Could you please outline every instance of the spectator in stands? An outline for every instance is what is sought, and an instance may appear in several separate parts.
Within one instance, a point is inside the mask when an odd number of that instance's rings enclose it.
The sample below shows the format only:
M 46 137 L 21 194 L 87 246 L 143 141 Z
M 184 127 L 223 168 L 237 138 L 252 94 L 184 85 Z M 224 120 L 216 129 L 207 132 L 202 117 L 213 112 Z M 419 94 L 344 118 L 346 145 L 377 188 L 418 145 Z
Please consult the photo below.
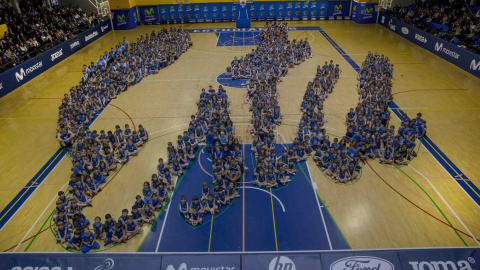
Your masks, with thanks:
M 391 11 L 386 11 L 389 15 L 413 25 L 416 27 L 453 43 L 460 47 L 465 48 L 480 54 L 480 7 L 474 6 L 467 6 L 464 1 L 441 0 L 419 1 L 417 0 L 415 4 L 404 7 L 396 7 Z
M 98 24 L 101 20 L 95 13 L 87 14 L 78 8 L 54 6 L 50 8 L 43 7 L 43 0 L 21 0 L 19 4 L 20 8 L 21 14 L 15 14 L 12 7 L 2 1 L 0 4 L 0 24 L 7 24 L 8 31 L 4 32 L 4 36 L 0 41 L 0 72 L 19 64 L 40 53 Z

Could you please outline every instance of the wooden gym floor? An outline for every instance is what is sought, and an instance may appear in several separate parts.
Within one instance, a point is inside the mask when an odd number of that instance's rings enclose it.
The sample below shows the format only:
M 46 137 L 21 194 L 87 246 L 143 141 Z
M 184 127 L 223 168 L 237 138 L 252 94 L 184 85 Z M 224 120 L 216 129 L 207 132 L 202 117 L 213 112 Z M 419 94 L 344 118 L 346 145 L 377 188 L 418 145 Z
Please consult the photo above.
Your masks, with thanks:
M 479 245 L 473 238 L 480 238 L 480 208 L 422 145 L 417 158 L 400 170 L 371 161 L 364 166 L 362 178 L 353 185 L 338 185 L 325 178 L 313 163 L 309 164 L 312 176 L 318 187 L 318 193 L 353 249 L 424 247 Z M 369 50 L 387 55 L 395 65 L 394 78 L 394 102 L 412 117 L 420 111 L 428 125 L 428 136 L 475 185 L 480 186 L 479 148 L 480 142 L 480 80 L 380 26 L 356 24 L 350 21 L 319 21 L 315 22 L 290 22 L 288 26 L 320 26 L 359 66 Z M 84 213 L 90 219 L 110 213 L 117 218 L 123 208 L 129 208 L 136 194 L 140 194 L 142 182 L 149 180 L 159 157 L 166 157 L 166 142 L 175 140 L 175 136 L 188 124 L 189 118 L 196 110 L 193 105 L 199 95 L 201 88 L 217 84 L 215 80 L 235 56 L 245 55 L 252 47 L 216 47 L 217 39 L 214 33 L 191 34 L 194 46 L 174 64 L 123 93 L 104 111 L 91 128 L 112 130 L 116 124 L 142 124 L 155 139 L 148 143 L 147 147 L 115 176 L 114 180 L 93 201 L 94 207 L 84 209 Z M 98 56 L 118 43 L 124 36 L 133 41 L 139 36 L 164 26 L 140 26 L 133 30 L 111 32 L 0 100 L 0 210 L 4 208 L 59 148 L 55 138 L 56 120 L 61 97 L 80 80 L 82 64 L 97 60 Z M 339 64 L 343 72 L 333 92 L 326 101 L 325 108 L 328 132 L 340 136 L 345 134 L 345 113 L 357 103 L 356 72 L 318 31 L 295 31 L 290 33 L 291 38 L 309 38 L 315 57 L 290 71 L 279 87 L 281 108 L 285 121 L 277 130 L 291 143 L 295 135 L 295 127 L 300 117 L 299 107 L 307 83 L 315 73 L 316 66 L 332 59 Z M 38 188 L 0 231 L 0 251 L 63 251 L 50 232 L 48 218 L 54 206 L 57 191 L 65 187 L 73 166 L 66 156 L 56 166 Z M 228 92 L 234 121 L 245 121 L 251 112 L 241 106 L 246 93 L 243 89 L 230 88 Z M 136 251 L 148 231 L 144 226 L 144 234 L 108 251 Z M 179 25 L 185 28 L 233 28 L 235 23 Z M 250 140 L 246 126 L 236 126 L 237 133 L 245 143 Z M 392 114 L 392 124 L 398 125 L 398 119 Z M 264 23 L 253 23 L 252 27 L 260 27 Z

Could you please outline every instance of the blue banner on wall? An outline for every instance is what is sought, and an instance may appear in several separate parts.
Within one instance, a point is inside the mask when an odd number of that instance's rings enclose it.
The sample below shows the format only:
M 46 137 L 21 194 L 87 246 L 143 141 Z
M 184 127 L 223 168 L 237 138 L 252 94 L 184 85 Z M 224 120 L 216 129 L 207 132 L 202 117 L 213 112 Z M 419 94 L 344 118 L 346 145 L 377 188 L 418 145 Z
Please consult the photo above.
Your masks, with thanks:
M 246 9 L 249 19 L 258 21 L 297 20 L 341 19 L 348 18 L 350 1 L 313 1 L 309 2 L 305 1 L 274 1 L 272 2 L 256 2 L 246 5 Z M 139 7 L 140 19 L 140 24 L 167 23 L 200 22 L 222 22 L 235 21 L 239 18 L 239 14 L 241 9 L 239 3 L 206 3 L 202 4 L 193 4 L 183 5 L 180 9 L 180 5 L 161 5 L 156 8 L 153 6 L 143 6 Z M 152 7 L 154 13 L 158 15 L 152 15 Z
M 378 4 L 376 3 L 362 3 L 354 1 L 353 3 L 352 14 L 352 20 L 357 23 L 367 24 L 376 23 L 377 13 L 375 10 L 375 6 Z
M 8 70 L 0 74 L 0 97 L 2 97 L 29 81 L 68 57 L 80 49 L 86 46 L 105 34 L 112 30 L 110 21 L 105 21 L 92 28 L 87 30 L 73 38 L 62 43 Z
M 403 37 L 421 47 L 429 51 L 446 60 L 479 78 L 480 78 L 480 55 L 459 47 L 443 39 L 437 37 L 415 27 L 387 15 L 382 12 L 380 15 L 379 24 Z
M 6 256 L 0 256 L 2 263 L 0 266 L 0 270 L 45 269 L 73 270 L 78 269 L 111 269 L 120 270 L 139 269 L 139 265 L 141 265 L 141 269 L 160 269 L 162 257 L 157 255 L 142 255 L 140 263 L 138 255 L 133 254 L 88 254 L 88 258 L 79 254 L 71 254 L 66 253 L 62 254 L 49 255 L 48 253 L 40 254 L 16 253 L 18 254 L 9 254 Z
M 146 24 L 156 24 L 160 23 L 160 16 L 158 6 L 139 6 L 138 8 L 140 19 L 140 21 L 144 22 Z
M 235 269 L 240 270 L 241 268 L 241 259 L 240 255 L 208 255 L 210 256 L 202 255 L 175 255 L 169 256 L 167 255 L 162 258 L 161 270 L 169 270 L 173 269 L 177 270 L 190 269 L 231 269 L 231 270 Z M 143 264 L 141 269 L 149 269 L 143 267 Z
M 63 253 L 0 253 L 0 270 L 55 269 L 75 270 L 80 269 L 116 269 L 120 270 L 127 269 L 140 269 L 183 270 L 206 269 L 243 270 L 301 270 L 305 269 L 346 270 L 370 269 L 375 270 L 471 270 L 480 269 L 480 259 L 477 248 L 438 248 L 434 249 L 373 250 L 357 251 L 353 250 L 335 251 L 317 251 L 297 253 L 286 253 L 282 252 L 270 253 L 204 254 L 181 254 L 176 255 L 156 253 L 124 253 L 120 254 L 108 253 L 79 254 Z
M 110 10 L 114 13 L 113 16 L 113 20 L 114 28 L 115 30 L 119 30 L 132 29 L 136 27 L 138 22 L 137 11 L 136 7 L 134 7 L 130 9 L 126 9 Z
M 348 16 L 349 10 L 349 2 L 341 1 L 332 1 L 328 2 L 328 18 L 331 19 L 342 19 L 347 16 Z
M 279 269 L 283 270 L 294 269 L 321 269 L 321 265 L 320 258 L 319 254 L 312 253 L 310 254 L 254 254 L 242 255 L 242 268 L 252 270 L 259 270 L 270 269 L 275 270 Z

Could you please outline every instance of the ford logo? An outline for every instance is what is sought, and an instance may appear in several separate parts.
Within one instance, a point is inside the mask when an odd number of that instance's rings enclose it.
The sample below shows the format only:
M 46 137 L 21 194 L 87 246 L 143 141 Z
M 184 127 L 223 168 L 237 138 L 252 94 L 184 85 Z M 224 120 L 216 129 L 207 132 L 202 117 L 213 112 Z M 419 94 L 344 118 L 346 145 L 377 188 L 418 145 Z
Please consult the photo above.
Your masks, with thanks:
M 390 262 L 384 259 L 375 257 L 365 256 L 356 256 L 354 257 L 349 257 L 338 260 L 331 264 L 330 270 L 394 270 L 394 265 Z
M 408 28 L 404 27 L 403 26 L 401 30 L 403 34 L 407 35 L 409 32 Z

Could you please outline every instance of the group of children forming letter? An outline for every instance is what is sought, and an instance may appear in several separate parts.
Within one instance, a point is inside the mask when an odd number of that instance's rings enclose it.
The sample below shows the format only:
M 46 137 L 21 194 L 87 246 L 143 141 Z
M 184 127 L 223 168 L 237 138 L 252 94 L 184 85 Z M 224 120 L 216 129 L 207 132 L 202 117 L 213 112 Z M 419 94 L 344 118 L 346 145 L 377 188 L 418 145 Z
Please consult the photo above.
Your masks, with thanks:
M 125 39 L 98 59 L 96 64 L 84 65 L 82 82 L 71 89 L 69 94 L 65 94 L 59 109 L 57 140 L 66 150 L 73 161 L 73 172 L 69 181 L 68 196 L 60 190 L 53 218 L 57 242 L 65 244 L 67 248 L 85 253 L 101 247 L 95 240 L 104 240 L 104 245 L 124 242 L 140 232 L 142 224 L 152 222 L 155 218 L 154 212 L 161 209 L 166 197 L 161 194 L 151 194 L 150 200 L 137 199 L 130 212 L 125 208 L 117 222 L 107 213 L 105 222 L 101 224 L 101 219 L 97 216 L 92 225 L 82 213 L 82 207 L 92 206 L 92 198 L 100 192 L 110 173 L 129 161 L 131 156 L 135 156 L 149 138 L 148 131 L 141 125 L 133 132 L 127 123 L 123 131 L 118 124 L 113 131 L 91 131 L 88 126 L 114 98 L 130 86 L 139 82 L 143 77 L 156 73 L 161 69 L 175 62 L 192 44 L 188 32 L 180 29 L 170 28 L 142 36 L 136 42 L 131 44 Z M 164 189 L 170 187 L 165 184 Z

